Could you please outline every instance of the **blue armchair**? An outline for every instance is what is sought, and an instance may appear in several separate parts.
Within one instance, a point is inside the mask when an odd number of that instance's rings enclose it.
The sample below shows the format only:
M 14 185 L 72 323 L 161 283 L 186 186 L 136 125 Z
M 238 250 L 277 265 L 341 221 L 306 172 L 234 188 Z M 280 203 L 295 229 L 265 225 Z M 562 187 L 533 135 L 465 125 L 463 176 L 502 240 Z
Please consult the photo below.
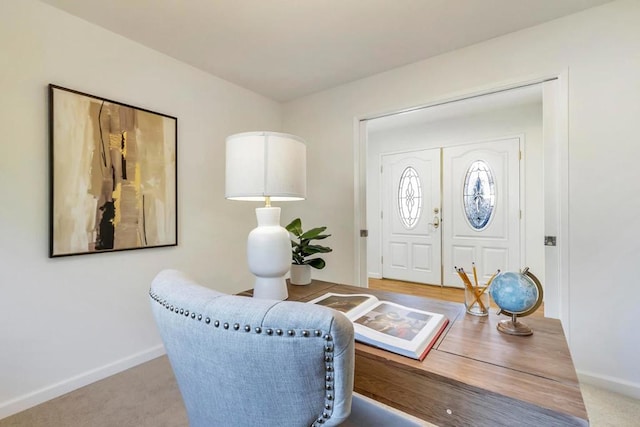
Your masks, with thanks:
M 325 307 L 297 302 L 268 300 L 223 294 L 197 284 L 177 270 L 164 270 L 157 275 L 150 288 L 151 306 L 183 398 L 191 427 L 220 426 L 229 427 L 269 426 L 280 427 L 313 426 L 417 426 L 429 424 L 367 398 L 353 393 L 354 336 L 352 323 L 341 313 Z

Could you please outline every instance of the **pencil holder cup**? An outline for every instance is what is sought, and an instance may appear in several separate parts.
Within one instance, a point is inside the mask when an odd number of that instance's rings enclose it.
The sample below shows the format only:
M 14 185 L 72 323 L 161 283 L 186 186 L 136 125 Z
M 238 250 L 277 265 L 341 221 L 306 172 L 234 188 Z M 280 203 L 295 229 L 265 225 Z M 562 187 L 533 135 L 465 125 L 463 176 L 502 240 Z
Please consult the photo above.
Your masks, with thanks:
M 489 311 L 490 298 L 486 285 L 482 286 L 466 287 L 465 290 L 465 301 L 466 313 L 477 316 L 487 316 Z

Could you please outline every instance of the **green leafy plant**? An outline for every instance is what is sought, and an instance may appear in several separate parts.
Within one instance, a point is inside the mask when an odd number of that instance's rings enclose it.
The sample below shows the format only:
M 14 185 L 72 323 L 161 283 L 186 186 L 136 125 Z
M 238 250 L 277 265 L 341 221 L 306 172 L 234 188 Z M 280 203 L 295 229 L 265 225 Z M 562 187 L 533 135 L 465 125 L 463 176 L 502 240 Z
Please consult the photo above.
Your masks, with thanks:
M 311 244 L 312 241 L 325 239 L 331 236 L 330 234 L 321 234 L 326 230 L 326 226 L 314 228 L 305 232 L 302 227 L 300 218 L 296 218 L 289 224 L 285 228 L 296 237 L 291 239 L 292 253 L 292 263 L 299 265 L 308 265 L 314 268 L 319 269 L 325 268 L 326 263 L 321 257 L 307 258 L 320 253 L 327 253 L 333 250 L 328 247 L 315 244 Z

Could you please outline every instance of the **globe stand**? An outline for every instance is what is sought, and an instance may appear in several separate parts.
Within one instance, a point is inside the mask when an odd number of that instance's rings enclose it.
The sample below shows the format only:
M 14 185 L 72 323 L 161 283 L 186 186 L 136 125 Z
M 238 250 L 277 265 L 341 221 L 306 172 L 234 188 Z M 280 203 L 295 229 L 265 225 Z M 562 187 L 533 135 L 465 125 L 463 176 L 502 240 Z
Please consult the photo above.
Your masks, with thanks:
M 498 323 L 497 328 L 499 331 L 510 335 L 525 336 L 532 335 L 533 333 L 532 329 L 525 324 L 517 320 L 517 314 L 511 314 L 512 318 L 508 320 L 502 320 Z
M 507 334 L 517 336 L 528 336 L 533 334 L 532 329 L 525 324 L 518 321 L 517 317 L 523 317 L 533 313 L 541 306 L 543 299 L 543 288 L 538 278 L 534 274 L 530 272 L 528 266 L 522 270 L 521 274 L 522 274 L 530 278 L 536 286 L 538 292 L 537 299 L 534 305 L 527 310 L 515 313 L 500 309 L 498 315 L 503 314 L 511 316 L 511 319 L 500 321 L 497 326 L 498 331 Z

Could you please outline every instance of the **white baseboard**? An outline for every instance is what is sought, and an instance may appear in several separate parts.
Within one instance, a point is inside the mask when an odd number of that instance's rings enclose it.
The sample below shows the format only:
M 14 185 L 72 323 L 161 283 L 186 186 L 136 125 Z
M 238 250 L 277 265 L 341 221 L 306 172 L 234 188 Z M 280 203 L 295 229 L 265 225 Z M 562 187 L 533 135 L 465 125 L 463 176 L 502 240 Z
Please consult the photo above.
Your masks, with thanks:
M 581 371 L 576 371 L 580 382 L 598 387 L 617 393 L 636 399 L 640 399 L 640 384 L 630 382 L 622 379 Z
M 50 385 L 32 392 L 4 402 L 0 402 L 0 419 L 2 419 L 62 395 L 133 367 L 161 356 L 165 354 L 164 346 L 160 345 L 116 361 L 101 367 L 88 371 L 55 384 Z
M 369 272 L 368 275 L 369 278 L 376 279 L 382 279 L 382 274 L 378 273 L 373 273 Z

